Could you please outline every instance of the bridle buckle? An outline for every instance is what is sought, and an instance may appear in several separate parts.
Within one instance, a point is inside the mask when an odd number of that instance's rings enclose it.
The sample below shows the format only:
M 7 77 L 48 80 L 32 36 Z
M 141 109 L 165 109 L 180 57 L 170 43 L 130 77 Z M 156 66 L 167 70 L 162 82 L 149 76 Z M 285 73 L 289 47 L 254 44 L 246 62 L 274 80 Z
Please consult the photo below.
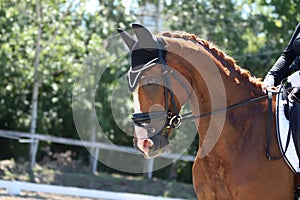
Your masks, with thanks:
M 182 122 L 182 116 L 180 115 L 176 115 L 172 117 L 169 122 L 169 126 L 174 129 L 176 129 L 180 127 Z

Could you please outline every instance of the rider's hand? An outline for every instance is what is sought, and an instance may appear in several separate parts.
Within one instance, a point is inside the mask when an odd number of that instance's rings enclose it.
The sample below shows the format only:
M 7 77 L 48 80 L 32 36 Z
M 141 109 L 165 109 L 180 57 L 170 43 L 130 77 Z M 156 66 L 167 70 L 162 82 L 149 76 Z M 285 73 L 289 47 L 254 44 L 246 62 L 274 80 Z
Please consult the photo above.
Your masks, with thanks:
M 266 94 L 268 90 L 274 90 L 274 78 L 270 76 L 266 77 L 261 86 L 262 87 L 262 91 Z
M 293 87 L 293 89 L 288 96 L 288 98 L 290 102 L 294 102 L 295 101 L 300 102 L 298 97 L 299 97 L 300 92 L 300 88 L 295 87 L 294 89 Z

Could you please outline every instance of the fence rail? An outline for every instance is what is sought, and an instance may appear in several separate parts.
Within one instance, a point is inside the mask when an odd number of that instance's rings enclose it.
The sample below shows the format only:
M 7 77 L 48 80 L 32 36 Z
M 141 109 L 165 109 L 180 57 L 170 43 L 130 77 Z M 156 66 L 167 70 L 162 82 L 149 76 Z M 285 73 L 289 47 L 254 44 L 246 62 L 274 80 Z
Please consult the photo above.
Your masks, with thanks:
M 6 188 L 8 195 L 20 195 L 22 191 L 39 192 L 46 193 L 63 195 L 85 197 L 109 200 L 129 200 L 127 199 L 136 200 L 181 200 L 177 198 L 168 198 L 160 197 L 129 193 L 113 192 L 87 189 L 72 187 L 57 186 L 53 185 L 39 184 L 25 182 L 17 181 L 12 181 L 0 180 L 0 188 Z
M 96 149 L 96 153 L 95 157 L 97 158 L 99 153 L 99 149 L 129 153 L 139 155 L 137 154 L 141 154 L 135 149 L 130 147 L 118 145 L 109 144 L 101 142 L 93 142 L 81 140 L 51 136 L 38 134 L 32 134 L 24 132 L 5 130 L 0 130 L 0 137 L 3 137 L 17 140 L 21 143 L 35 143 L 35 151 L 39 150 L 38 149 L 38 145 L 39 141 L 42 141 L 62 144 L 76 146 L 78 146 Z M 186 155 L 181 155 L 168 153 L 164 153 L 159 157 L 169 159 L 176 159 L 186 161 L 193 162 L 195 158 L 194 156 Z M 147 177 L 150 178 L 152 177 L 152 170 L 154 166 L 154 160 L 145 160 L 146 166 L 149 172 Z M 96 172 L 98 160 L 94 158 L 93 169 L 93 173 Z

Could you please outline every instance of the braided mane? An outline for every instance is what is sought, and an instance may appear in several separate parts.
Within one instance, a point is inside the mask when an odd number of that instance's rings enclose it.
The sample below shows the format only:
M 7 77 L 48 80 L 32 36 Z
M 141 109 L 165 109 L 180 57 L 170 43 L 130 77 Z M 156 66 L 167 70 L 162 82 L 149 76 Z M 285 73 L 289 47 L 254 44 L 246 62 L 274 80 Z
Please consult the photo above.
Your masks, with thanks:
M 261 83 L 260 79 L 254 78 L 248 70 L 244 69 L 237 65 L 235 60 L 231 57 L 227 55 L 222 51 L 217 48 L 214 44 L 204 39 L 202 39 L 193 34 L 188 33 L 179 31 L 174 31 L 176 32 L 164 32 L 160 35 L 163 36 L 173 38 L 178 38 L 186 40 L 191 40 L 189 41 L 195 42 L 207 48 L 221 59 L 228 63 L 228 65 L 243 77 L 251 83 L 257 88 L 261 88 Z

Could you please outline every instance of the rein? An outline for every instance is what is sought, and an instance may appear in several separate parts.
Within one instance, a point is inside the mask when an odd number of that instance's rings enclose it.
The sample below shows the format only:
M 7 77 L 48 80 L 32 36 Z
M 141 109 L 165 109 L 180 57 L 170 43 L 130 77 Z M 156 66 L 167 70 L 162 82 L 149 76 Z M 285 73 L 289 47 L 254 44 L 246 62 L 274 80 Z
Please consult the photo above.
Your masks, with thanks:
M 189 116 L 187 116 L 192 114 L 192 112 L 191 112 L 184 114 L 183 115 L 183 121 L 192 120 L 199 118 L 207 117 L 208 116 L 219 113 L 224 112 L 225 112 L 241 107 L 254 102 L 258 101 L 267 97 L 268 97 L 268 95 L 264 95 L 259 97 L 254 98 L 241 102 L 234 104 L 225 108 L 215 110 L 210 112 L 197 115 Z
M 267 143 L 266 152 L 266 156 L 268 160 L 277 160 L 282 157 L 273 157 L 270 152 L 271 142 L 271 134 L 272 112 L 272 96 L 278 92 L 276 92 L 267 90 L 267 94 L 237 103 L 224 108 L 218 109 L 210 112 L 204 113 L 197 115 L 192 115 L 192 112 L 190 112 L 180 115 L 175 100 L 175 96 L 172 90 L 172 86 L 170 82 L 170 75 L 182 86 L 189 96 L 191 96 L 191 93 L 186 85 L 166 63 L 165 59 L 163 57 L 161 48 L 157 48 L 159 49 L 159 55 L 157 65 L 158 63 L 162 64 L 162 74 L 164 78 L 165 88 L 164 86 L 165 106 L 165 111 L 158 111 L 137 113 L 133 113 L 131 118 L 133 123 L 137 126 L 141 127 L 153 134 L 157 131 L 155 128 L 145 125 L 149 123 L 153 120 L 166 120 L 164 127 L 157 134 L 163 135 L 163 136 L 167 137 L 169 136 L 164 134 L 165 130 L 171 129 L 176 129 L 180 127 L 182 123 L 188 121 L 202 118 L 216 114 L 233 110 L 240 107 L 253 103 L 265 98 L 268 98 L 268 111 L 267 132 L 266 137 Z M 170 95 L 172 104 L 174 109 L 175 114 L 170 110 L 168 105 L 169 95 Z M 156 41 L 157 46 L 160 47 L 160 43 Z M 155 66 L 153 62 L 151 66 Z M 142 67 L 141 72 L 142 74 L 143 69 Z
M 258 97 L 234 104 L 225 108 L 215 110 L 210 112 L 204 113 L 197 115 L 192 115 L 192 112 L 184 113 L 186 114 L 179 115 L 181 119 L 181 122 L 184 122 L 192 120 L 198 119 L 216 114 L 223 112 L 225 112 L 241 107 L 246 105 L 260 100 L 268 97 L 268 95 L 265 95 Z M 138 123 L 139 126 L 143 123 L 147 123 L 151 121 L 152 120 L 159 120 L 164 119 L 167 117 L 172 117 L 165 111 L 155 111 L 155 112 L 135 113 L 133 114 L 132 119 L 134 123 Z M 175 128 L 179 128 L 179 125 L 178 127 Z

